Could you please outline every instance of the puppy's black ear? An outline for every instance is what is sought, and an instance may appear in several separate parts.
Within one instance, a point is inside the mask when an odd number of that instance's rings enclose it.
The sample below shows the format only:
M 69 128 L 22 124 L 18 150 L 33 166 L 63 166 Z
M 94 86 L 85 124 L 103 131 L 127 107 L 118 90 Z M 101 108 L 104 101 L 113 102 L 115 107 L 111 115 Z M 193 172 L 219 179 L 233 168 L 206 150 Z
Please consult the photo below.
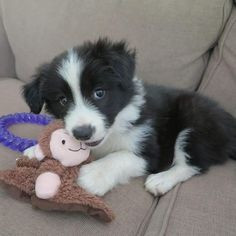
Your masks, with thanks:
M 49 64 L 44 64 L 38 69 L 36 74 L 32 77 L 35 79 L 29 83 L 23 86 L 22 94 L 26 102 L 30 108 L 33 113 L 37 114 L 41 112 L 45 99 L 44 99 L 42 91 L 43 84 L 46 78 L 47 73 L 49 68 Z
M 135 74 L 136 53 L 135 49 L 133 49 L 129 48 L 127 43 L 124 39 L 122 41 L 114 43 L 113 48 L 115 52 L 112 58 L 111 59 L 112 66 L 117 75 L 120 77 L 120 81 L 123 86 L 125 87 L 129 86 L 130 82 L 133 78 Z

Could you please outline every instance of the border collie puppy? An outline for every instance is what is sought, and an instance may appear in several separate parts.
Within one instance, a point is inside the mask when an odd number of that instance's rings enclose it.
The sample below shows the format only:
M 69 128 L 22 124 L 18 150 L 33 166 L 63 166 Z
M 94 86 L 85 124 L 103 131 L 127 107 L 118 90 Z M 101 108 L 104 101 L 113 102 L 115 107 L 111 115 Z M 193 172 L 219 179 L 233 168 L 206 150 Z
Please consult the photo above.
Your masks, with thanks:
M 151 85 L 144 85 L 135 75 L 135 50 L 129 49 L 125 41 L 113 42 L 105 38 L 94 42 L 87 42 L 82 45 L 65 52 L 55 58 L 51 62 L 40 67 L 37 72 L 33 81 L 23 87 L 23 95 L 32 112 L 39 113 L 44 105 L 47 111 L 55 117 L 64 120 L 67 131 L 78 140 L 83 140 L 91 149 L 97 160 L 82 167 L 78 179 L 78 184 L 91 193 L 102 196 L 118 184 L 127 182 L 130 178 L 149 174 L 145 184 L 146 190 L 157 196 L 164 194 L 179 183 L 185 181 L 193 176 L 207 171 L 211 165 L 224 163 L 228 158 L 236 159 L 236 120 L 212 101 L 194 92 L 173 89 Z M 26 154 L 30 156 L 33 148 L 27 150 Z

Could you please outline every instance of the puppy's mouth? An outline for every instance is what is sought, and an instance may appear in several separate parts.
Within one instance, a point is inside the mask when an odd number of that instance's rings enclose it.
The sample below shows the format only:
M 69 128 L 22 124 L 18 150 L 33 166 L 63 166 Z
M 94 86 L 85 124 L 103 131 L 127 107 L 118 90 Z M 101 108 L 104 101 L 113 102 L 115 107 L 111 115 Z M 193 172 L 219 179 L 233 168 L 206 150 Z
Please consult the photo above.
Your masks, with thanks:
M 86 145 L 90 147 L 93 147 L 97 146 L 102 142 L 104 138 L 101 139 L 93 142 L 85 142 Z

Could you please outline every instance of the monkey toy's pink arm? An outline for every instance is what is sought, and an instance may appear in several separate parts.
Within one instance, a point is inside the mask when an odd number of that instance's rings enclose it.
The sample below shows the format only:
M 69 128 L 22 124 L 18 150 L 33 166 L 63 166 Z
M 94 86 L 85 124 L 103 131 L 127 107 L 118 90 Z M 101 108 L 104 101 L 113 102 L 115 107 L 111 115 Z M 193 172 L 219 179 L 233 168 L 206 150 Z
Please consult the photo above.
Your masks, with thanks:
M 40 174 L 36 180 L 35 188 L 36 196 L 39 198 L 44 199 L 48 199 L 54 197 L 58 191 L 59 188 L 61 184 L 60 176 L 57 174 L 53 172 L 49 172 L 50 171 Z

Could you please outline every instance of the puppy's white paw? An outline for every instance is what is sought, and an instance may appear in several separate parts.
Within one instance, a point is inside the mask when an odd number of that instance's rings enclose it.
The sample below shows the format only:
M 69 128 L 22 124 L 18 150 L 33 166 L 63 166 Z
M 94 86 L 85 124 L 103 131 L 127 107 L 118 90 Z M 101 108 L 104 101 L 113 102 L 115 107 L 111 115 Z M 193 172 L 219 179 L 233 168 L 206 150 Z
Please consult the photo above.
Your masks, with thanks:
M 168 172 L 163 172 L 156 174 L 152 174 L 147 177 L 145 184 L 145 189 L 151 193 L 155 196 L 160 196 L 164 194 L 170 190 L 173 186 L 174 184 Z
M 111 189 L 112 189 L 113 185 L 112 183 L 112 179 L 109 178 L 108 173 L 105 173 L 103 167 L 102 169 L 102 165 L 96 161 L 95 162 L 82 166 L 79 171 L 79 175 L 77 181 L 78 185 L 85 189 L 87 191 L 95 195 L 102 196 Z
M 35 151 L 36 145 L 34 146 L 32 146 L 24 150 L 23 155 L 28 157 L 30 159 L 35 158 Z

